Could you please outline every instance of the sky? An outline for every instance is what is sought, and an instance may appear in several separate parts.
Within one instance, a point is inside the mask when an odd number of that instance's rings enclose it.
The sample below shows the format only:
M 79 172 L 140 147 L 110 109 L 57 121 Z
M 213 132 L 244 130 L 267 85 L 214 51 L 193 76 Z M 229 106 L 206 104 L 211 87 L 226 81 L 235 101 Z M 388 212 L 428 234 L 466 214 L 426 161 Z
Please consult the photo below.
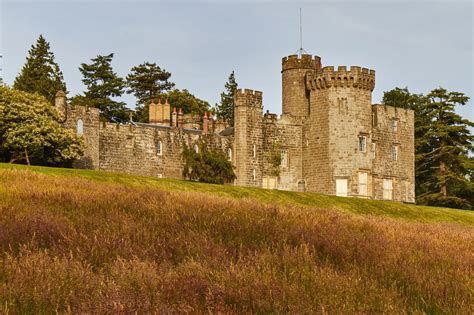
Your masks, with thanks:
M 408 87 L 411 92 L 424 93 L 441 86 L 473 97 L 473 1 L 382 1 L 116 1 L 104 0 L 22 1 L 0 0 L 0 48 L 2 75 L 6 84 L 11 84 L 25 62 L 28 51 L 41 33 L 49 43 L 65 78 L 70 97 L 84 91 L 78 66 L 99 55 L 114 53 L 113 68 L 119 75 L 125 77 L 133 66 L 146 62 L 154 62 L 171 73 L 177 88 L 184 88 L 213 105 L 218 101 L 230 72 L 234 70 L 240 88 L 248 88 L 263 91 L 265 109 L 275 113 L 281 113 L 281 58 L 294 53 L 299 47 L 299 8 L 302 8 L 303 28 L 303 47 L 307 52 L 321 57 L 323 66 L 356 65 L 376 70 L 376 85 L 373 94 L 373 103 L 380 103 L 384 92 L 398 87 Z M 474 122 L 474 110 L 472 102 L 456 110 Z M 130 108 L 134 108 L 135 100 L 131 94 L 121 97 Z

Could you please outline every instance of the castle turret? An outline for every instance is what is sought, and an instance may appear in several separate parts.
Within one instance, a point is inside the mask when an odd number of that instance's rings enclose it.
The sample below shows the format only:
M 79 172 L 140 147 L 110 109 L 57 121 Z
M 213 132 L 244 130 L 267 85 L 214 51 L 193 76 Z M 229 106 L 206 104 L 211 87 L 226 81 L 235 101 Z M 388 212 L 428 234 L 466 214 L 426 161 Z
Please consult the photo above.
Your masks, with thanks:
M 234 144 L 236 175 L 237 176 L 236 183 L 237 185 L 261 187 L 262 183 L 263 155 L 262 153 L 263 149 L 262 117 L 263 110 L 262 99 L 262 92 L 245 89 L 245 90 L 238 89 L 234 96 Z
M 57 92 L 55 96 L 55 107 L 61 114 L 65 115 L 66 109 L 66 94 L 61 90 Z
M 321 68 L 321 57 L 304 54 L 300 56 L 292 55 L 282 58 L 282 108 L 283 114 L 290 114 L 296 116 L 307 116 L 309 113 L 309 94 L 306 88 L 306 81 L 305 77 L 307 72 L 318 72 Z

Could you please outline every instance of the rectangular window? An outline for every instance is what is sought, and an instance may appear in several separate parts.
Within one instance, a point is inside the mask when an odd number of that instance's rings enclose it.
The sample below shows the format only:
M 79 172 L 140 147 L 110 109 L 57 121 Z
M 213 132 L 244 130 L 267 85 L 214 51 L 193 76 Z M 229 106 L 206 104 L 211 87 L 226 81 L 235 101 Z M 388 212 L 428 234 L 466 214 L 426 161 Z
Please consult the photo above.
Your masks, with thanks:
M 392 119 L 391 123 L 391 127 L 393 132 L 397 132 L 398 124 L 398 120 L 396 119 Z
M 366 152 L 366 136 L 359 136 L 359 151 L 362 152 Z
M 256 171 L 257 170 L 253 169 L 252 174 L 252 178 L 255 182 L 256 178 Z
M 375 160 L 376 154 L 376 143 L 372 143 L 371 151 L 372 155 L 372 159 L 373 157 Z
M 336 179 L 336 195 L 339 196 L 347 197 L 348 193 L 348 183 L 347 179 Z
M 367 173 L 363 172 L 360 172 L 358 177 L 359 181 L 359 195 L 363 196 L 367 196 Z
M 398 159 L 398 147 L 397 145 L 393 145 L 392 148 L 392 153 L 391 151 L 392 159 L 393 161 L 397 161 Z
M 252 153 L 253 158 L 256 158 L 256 146 L 254 143 Z
M 281 162 L 280 166 L 284 168 L 288 167 L 288 151 L 286 150 L 281 150 Z
M 383 199 L 388 200 L 392 200 L 393 196 L 393 192 L 392 179 L 384 179 L 383 182 Z

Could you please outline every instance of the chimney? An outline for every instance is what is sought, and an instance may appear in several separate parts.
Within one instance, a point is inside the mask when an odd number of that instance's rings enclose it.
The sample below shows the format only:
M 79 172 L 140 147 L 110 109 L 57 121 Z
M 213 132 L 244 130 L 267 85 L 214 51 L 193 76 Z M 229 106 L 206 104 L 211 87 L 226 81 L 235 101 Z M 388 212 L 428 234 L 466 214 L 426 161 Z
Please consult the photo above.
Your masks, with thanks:
M 155 104 L 153 99 L 152 99 L 150 104 L 149 105 L 149 123 L 154 124 L 152 123 L 156 123 L 156 109 L 157 105 Z
M 170 126 L 170 105 L 167 98 L 164 104 L 163 105 L 163 125 Z
M 177 111 L 175 106 L 173 109 L 172 118 L 172 122 L 171 120 L 172 126 L 173 127 L 177 127 Z
M 209 128 L 209 124 L 208 126 L 209 122 L 208 119 L 207 112 L 204 113 L 203 122 L 203 132 L 206 136 L 208 134 Z
M 182 108 L 179 108 L 178 115 L 177 114 L 178 118 L 178 127 L 181 128 L 182 128 L 184 123 L 183 114 Z

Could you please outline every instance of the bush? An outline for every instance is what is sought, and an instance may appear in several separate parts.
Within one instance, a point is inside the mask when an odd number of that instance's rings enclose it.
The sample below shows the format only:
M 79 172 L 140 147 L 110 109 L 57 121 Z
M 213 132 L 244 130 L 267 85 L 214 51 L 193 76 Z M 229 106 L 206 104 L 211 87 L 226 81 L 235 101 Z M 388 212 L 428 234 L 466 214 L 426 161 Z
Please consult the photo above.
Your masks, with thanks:
M 183 146 L 183 157 L 185 161 L 185 165 L 183 171 L 183 176 L 188 179 L 207 183 L 222 184 L 232 182 L 236 177 L 233 168 L 232 163 L 228 160 L 226 155 L 222 151 L 209 149 L 206 144 L 203 142 L 198 145 L 199 150 L 197 152 L 185 144 Z

